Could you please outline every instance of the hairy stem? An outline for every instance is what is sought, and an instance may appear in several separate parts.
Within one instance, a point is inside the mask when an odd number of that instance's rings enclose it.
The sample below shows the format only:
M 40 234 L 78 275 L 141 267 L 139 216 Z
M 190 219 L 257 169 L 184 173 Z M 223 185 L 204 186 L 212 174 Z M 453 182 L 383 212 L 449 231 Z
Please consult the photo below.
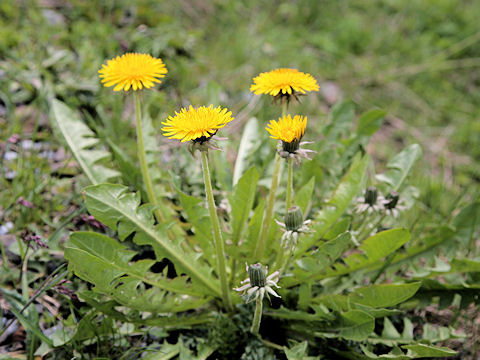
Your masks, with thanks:
M 289 157 L 288 160 L 288 175 L 287 180 L 286 199 L 286 213 L 292 206 L 293 185 L 293 158 Z
M 272 222 L 275 199 L 276 191 L 278 186 L 280 170 L 281 158 L 278 152 L 275 156 L 274 170 L 272 177 L 272 182 L 267 202 L 267 204 L 261 230 L 258 237 L 255 250 L 255 257 L 258 262 L 262 259 L 265 249 L 266 242 L 270 231 L 270 226 Z
M 257 335 L 259 334 L 259 331 L 262 313 L 263 301 L 263 297 L 261 296 L 257 296 L 256 300 L 256 304 L 254 316 L 252 324 L 250 331 L 252 334 Z
M 232 310 L 233 308 L 231 301 L 227 278 L 227 275 L 225 261 L 224 245 L 221 233 L 219 221 L 214 200 L 209 168 L 208 151 L 201 151 L 202 157 L 202 163 L 205 186 L 209 212 L 212 224 L 217 260 L 217 265 L 220 281 L 222 296 L 224 304 L 227 310 Z
M 135 110 L 136 120 L 137 144 L 137 151 L 138 157 L 140 164 L 141 172 L 144 184 L 146 189 L 148 201 L 153 204 L 158 208 L 154 211 L 157 221 L 161 223 L 165 221 L 165 219 L 158 207 L 159 205 L 157 198 L 155 194 L 151 178 L 148 169 L 144 141 L 142 125 L 142 117 L 140 97 L 137 91 L 134 91 Z
M 257 261 L 260 261 L 263 256 L 265 250 L 267 238 L 269 234 L 270 226 L 272 222 L 273 212 L 275 200 L 276 191 L 278 186 L 279 181 L 281 162 L 281 157 L 277 152 L 275 156 L 274 168 L 270 190 L 267 201 L 267 204 L 264 216 L 260 233 L 256 244 L 254 257 L 255 257 Z M 286 115 L 288 103 L 284 101 L 282 108 L 282 118 Z

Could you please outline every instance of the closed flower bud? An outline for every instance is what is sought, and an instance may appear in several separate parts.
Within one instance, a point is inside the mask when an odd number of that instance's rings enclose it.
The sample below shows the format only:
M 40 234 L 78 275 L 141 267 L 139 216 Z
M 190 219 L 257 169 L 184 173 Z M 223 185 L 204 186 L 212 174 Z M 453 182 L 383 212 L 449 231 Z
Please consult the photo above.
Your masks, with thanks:
M 398 192 L 394 191 L 392 191 L 385 197 L 385 201 L 384 205 L 386 209 L 394 209 L 397 205 L 399 200 L 399 196 Z
M 376 204 L 377 203 L 378 193 L 377 189 L 373 186 L 369 186 L 365 191 L 364 202 L 369 205 L 372 206 Z
M 285 217 L 285 226 L 288 231 L 297 231 L 303 224 L 303 214 L 301 209 L 297 206 L 293 206 L 292 208 L 288 209 L 288 211 Z
M 265 287 L 266 283 L 266 276 L 267 272 L 264 266 L 259 263 L 251 265 L 248 266 L 248 273 L 250 281 L 250 283 L 252 287 L 258 286 L 259 287 Z

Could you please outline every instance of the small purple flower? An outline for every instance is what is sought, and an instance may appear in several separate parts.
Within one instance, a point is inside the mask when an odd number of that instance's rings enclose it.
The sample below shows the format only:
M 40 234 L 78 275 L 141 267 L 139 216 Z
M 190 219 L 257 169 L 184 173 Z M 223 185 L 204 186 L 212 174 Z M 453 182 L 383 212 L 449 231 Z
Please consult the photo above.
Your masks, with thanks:
M 91 215 L 83 214 L 78 215 L 74 220 L 74 224 L 77 226 L 84 224 L 87 224 L 99 230 L 105 231 L 106 227 L 102 222 L 101 222 L 96 219 Z
M 34 250 L 41 248 L 49 248 L 49 246 L 44 242 L 40 236 L 34 233 L 28 229 L 26 229 L 21 233 L 21 237 L 24 242 L 31 248 Z
M 25 207 L 30 208 L 34 208 L 34 207 L 33 203 L 32 203 L 24 198 L 25 197 L 19 197 L 16 202 L 16 204 L 19 204 Z
M 20 135 L 16 134 L 14 134 L 10 136 L 7 140 L 8 143 L 12 144 L 16 144 L 20 139 Z
M 79 299 L 74 290 L 68 288 L 63 284 L 67 284 L 72 283 L 64 278 L 59 284 L 55 286 L 55 290 L 59 293 L 67 296 L 73 301 L 79 301 Z

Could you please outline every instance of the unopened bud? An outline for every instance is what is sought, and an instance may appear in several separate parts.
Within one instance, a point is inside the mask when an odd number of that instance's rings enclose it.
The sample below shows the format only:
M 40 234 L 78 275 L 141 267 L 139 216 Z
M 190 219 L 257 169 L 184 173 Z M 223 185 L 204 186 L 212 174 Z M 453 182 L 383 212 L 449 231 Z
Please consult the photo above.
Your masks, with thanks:
M 396 206 L 399 200 L 399 196 L 398 192 L 394 191 L 392 191 L 385 197 L 385 201 L 384 205 L 386 209 L 394 209 Z
M 302 226 L 303 222 L 303 214 L 301 209 L 297 206 L 293 206 L 292 208 L 288 209 L 288 211 L 285 217 L 285 226 L 288 231 L 296 231 Z
M 373 186 L 369 186 L 365 191 L 364 202 L 369 205 L 372 206 L 376 204 L 378 196 L 378 192 L 376 188 Z
M 266 284 L 266 276 L 267 272 L 264 266 L 259 263 L 248 266 L 248 273 L 250 281 L 251 286 L 253 287 L 257 286 L 260 287 L 264 287 Z

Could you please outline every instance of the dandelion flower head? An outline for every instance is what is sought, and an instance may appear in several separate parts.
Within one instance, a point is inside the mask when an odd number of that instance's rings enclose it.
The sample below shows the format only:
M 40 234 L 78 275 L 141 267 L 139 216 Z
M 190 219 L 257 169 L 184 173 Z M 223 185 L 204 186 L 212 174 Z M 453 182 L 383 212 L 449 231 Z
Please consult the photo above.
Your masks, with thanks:
M 162 83 L 159 79 L 164 77 L 167 72 L 167 70 L 161 59 L 153 57 L 149 54 L 133 53 L 127 53 L 123 55 L 107 61 L 107 64 L 103 64 L 99 72 L 101 80 L 105 87 L 115 86 L 113 90 L 116 91 L 141 90 L 143 87 L 148 88 L 154 87 L 154 83 Z
M 161 130 L 163 131 L 163 135 L 171 139 L 178 139 L 182 142 L 190 141 L 191 140 L 201 142 L 207 141 L 211 136 L 215 135 L 218 129 L 222 128 L 228 123 L 233 120 L 232 113 L 226 109 L 219 107 L 213 108 L 213 104 L 208 107 L 204 106 L 197 108 L 190 106 L 188 110 L 184 108 L 179 112 L 175 112 L 175 116 L 171 116 L 161 125 L 165 125 Z
M 307 117 L 303 117 L 299 115 L 295 115 L 292 119 L 292 115 L 288 115 L 282 118 L 279 118 L 278 122 L 272 119 L 265 129 L 272 135 L 269 137 L 280 140 L 286 143 L 298 142 L 303 137 L 307 123 Z
M 309 91 L 319 91 L 319 86 L 316 80 L 309 74 L 301 72 L 295 69 L 281 68 L 268 72 L 262 73 L 253 79 L 254 83 L 250 86 L 250 91 L 257 95 L 262 94 L 266 94 L 274 96 L 283 95 L 289 96 L 298 93 L 304 94 Z

